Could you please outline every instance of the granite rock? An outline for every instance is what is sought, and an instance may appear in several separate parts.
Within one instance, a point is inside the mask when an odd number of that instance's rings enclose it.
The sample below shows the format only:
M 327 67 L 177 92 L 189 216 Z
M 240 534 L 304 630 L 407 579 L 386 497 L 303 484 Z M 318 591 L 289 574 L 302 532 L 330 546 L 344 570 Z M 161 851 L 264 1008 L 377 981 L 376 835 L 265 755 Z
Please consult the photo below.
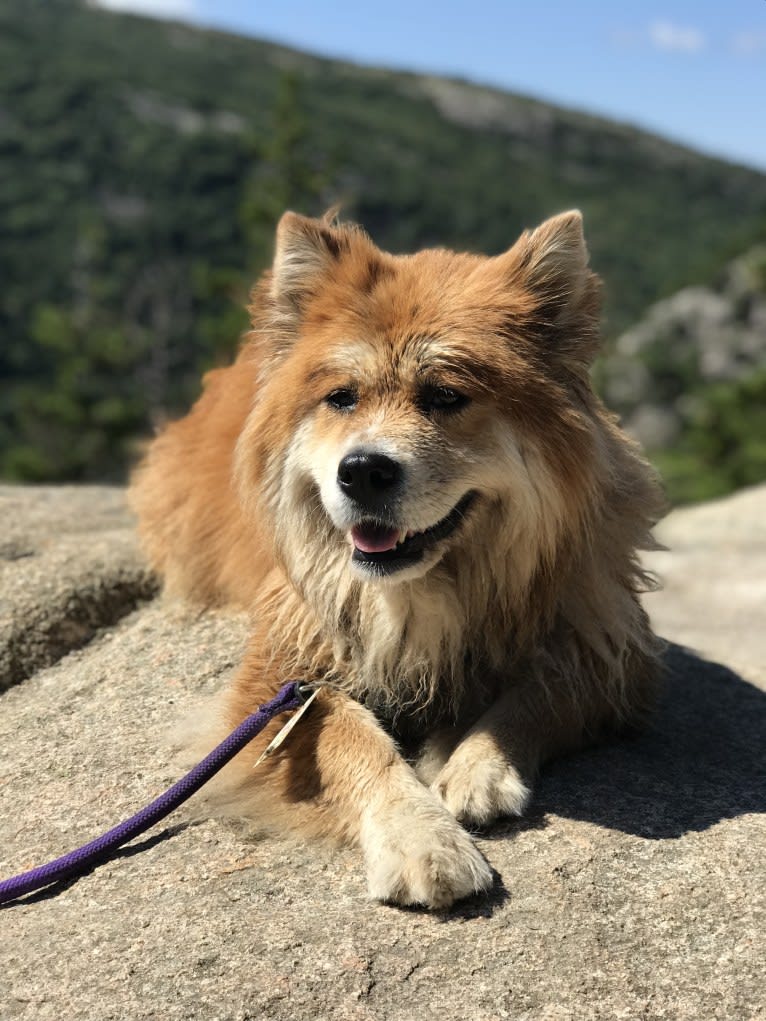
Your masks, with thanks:
M 649 730 L 635 738 L 572 756 L 545 770 L 527 818 L 497 826 L 477 838 L 497 874 L 493 894 L 436 915 L 369 902 L 358 853 L 253 836 L 232 822 L 199 819 L 193 805 L 82 879 L 0 909 L 1 1020 L 216 1021 L 335 1019 L 410 1021 L 435 1013 L 442 1021 L 629 1019 L 752 1019 L 766 1015 L 763 971 L 766 689 L 766 487 L 721 502 L 671 514 L 659 534 L 676 552 L 649 554 L 648 563 L 667 578 L 667 587 L 646 601 L 657 627 L 669 642 L 663 701 Z M 173 725 L 225 684 L 242 653 L 247 622 L 241 617 L 191 611 L 158 598 L 137 554 L 120 491 L 98 488 L 4 489 L 2 592 L 5 683 L 0 716 L 0 876 L 6 877 L 69 850 L 127 816 L 178 778 Z M 85 595 L 91 609 L 73 637 L 60 638 L 60 624 Z

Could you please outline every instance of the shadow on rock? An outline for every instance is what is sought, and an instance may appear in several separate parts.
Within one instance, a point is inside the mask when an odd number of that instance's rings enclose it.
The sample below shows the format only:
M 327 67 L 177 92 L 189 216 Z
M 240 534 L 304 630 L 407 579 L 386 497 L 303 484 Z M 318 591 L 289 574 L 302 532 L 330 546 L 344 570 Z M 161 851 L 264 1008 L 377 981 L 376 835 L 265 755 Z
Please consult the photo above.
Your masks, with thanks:
M 552 764 L 541 777 L 530 819 L 549 813 L 579 819 L 649 839 L 677 838 L 690 831 L 703 830 L 722 820 L 748 813 L 766 812 L 766 694 L 725 667 L 702 659 L 671 643 L 665 655 L 666 672 L 663 693 L 655 718 L 646 732 L 615 745 L 592 749 Z
M 488 892 L 465 899 L 452 906 L 448 911 L 436 915 L 443 921 L 455 919 L 468 920 L 479 917 L 489 918 L 493 916 L 496 911 L 504 907 L 510 896 L 501 876 L 496 870 L 492 869 L 493 875 L 493 886 Z
M 29 894 L 22 894 L 15 898 L 0 904 L 0 911 L 17 906 L 28 905 L 54 898 L 84 878 L 90 875 L 103 865 L 110 863 L 120 858 L 129 858 L 141 853 L 174 836 L 195 823 L 191 822 L 184 822 L 165 828 L 159 832 L 108 853 L 81 870 L 78 865 L 72 873 Z

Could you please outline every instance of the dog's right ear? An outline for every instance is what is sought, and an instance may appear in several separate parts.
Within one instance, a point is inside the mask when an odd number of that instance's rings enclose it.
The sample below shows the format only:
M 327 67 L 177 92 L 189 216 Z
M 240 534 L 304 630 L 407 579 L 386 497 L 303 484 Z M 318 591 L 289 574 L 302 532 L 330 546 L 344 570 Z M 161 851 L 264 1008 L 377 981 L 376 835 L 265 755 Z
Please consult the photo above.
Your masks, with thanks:
M 275 255 L 271 280 L 271 296 L 281 309 L 297 321 L 307 299 L 315 292 L 321 278 L 332 270 L 333 266 L 349 248 L 348 236 L 344 229 L 332 226 L 328 218 L 320 220 L 307 217 L 288 211 L 283 214 L 277 226 Z

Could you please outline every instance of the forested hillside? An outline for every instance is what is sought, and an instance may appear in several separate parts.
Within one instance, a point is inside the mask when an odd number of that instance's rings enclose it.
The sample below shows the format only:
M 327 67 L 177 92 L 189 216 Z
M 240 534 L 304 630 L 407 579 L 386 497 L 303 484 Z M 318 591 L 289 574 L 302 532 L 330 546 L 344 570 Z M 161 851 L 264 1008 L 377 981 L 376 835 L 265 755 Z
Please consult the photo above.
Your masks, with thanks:
M 0 474 L 16 479 L 118 479 L 150 426 L 187 405 L 196 394 L 201 370 L 229 356 L 244 324 L 242 307 L 251 278 L 268 262 L 274 221 L 286 206 L 314 214 L 339 201 L 345 216 L 362 221 L 380 245 L 398 252 L 436 243 L 497 253 L 513 241 L 520 230 L 563 208 L 583 209 L 595 267 L 607 280 L 607 337 L 614 337 L 638 318 L 649 304 L 685 285 L 710 278 L 726 261 L 766 235 L 766 175 L 708 158 L 634 129 L 531 100 L 454 81 L 367 69 L 316 58 L 257 41 L 100 10 L 69 0 L 2 0 L 0 21 Z

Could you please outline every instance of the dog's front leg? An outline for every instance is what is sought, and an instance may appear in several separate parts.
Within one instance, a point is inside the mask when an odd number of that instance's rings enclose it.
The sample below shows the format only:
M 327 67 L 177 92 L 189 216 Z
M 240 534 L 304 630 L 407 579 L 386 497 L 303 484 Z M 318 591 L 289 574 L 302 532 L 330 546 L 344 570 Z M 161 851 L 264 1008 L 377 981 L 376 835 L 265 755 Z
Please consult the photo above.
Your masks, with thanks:
M 540 764 L 553 754 L 562 752 L 579 744 L 583 723 L 563 700 L 554 708 L 541 685 L 510 688 L 499 697 L 457 744 L 431 784 L 432 789 L 455 817 L 465 825 L 485 826 L 500 817 L 522 815 L 530 796 L 530 784 Z
M 434 794 L 421 784 L 372 713 L 345 695 L 324 688 L 303 719 L 299 722 L 277 754 L 263 762 L 248 780 L 254 815 L 264 794 L 273 812 L 275 794 L 281 803 L 280 816 L 292 828 L 359 844 L 365 856 L 370 893 L 378 899 L 403 905 L 418 904 L 440 909 L 461 898 L 488 889 L 492 883 L 492 872 L 469 836 Z

